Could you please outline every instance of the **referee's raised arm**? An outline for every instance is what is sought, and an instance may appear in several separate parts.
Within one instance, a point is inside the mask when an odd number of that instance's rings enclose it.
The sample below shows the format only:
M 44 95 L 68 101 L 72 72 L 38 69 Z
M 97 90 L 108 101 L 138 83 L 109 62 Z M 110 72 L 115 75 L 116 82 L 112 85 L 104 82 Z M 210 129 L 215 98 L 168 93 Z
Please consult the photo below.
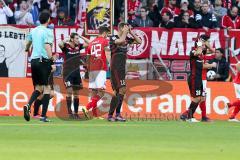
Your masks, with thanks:
M 43 122 L 47 122 L 49 121 L 46 117 L 46 115 L 50 98 L 50 94 L 51 90 L 49 83 L 49 80 L 53 63 L 52 58 L 53 31 L 52 30 L 47 28 L 48 25 L 50 21 L 50 13 L 46 11 L 44 11 L 40 13 L 39 18 L 41 25 L 40 25 L 32 30 L 28 36 L 28 42 L 26 47 L 26 51 L 28 51 L 30 47 L 29 47 L 31 42 L 32 46 L 32 49 L 33 47 L 31 58 L 31 65 L 32 79 L 35 90 L 34 90 L 30 99 L 27 105 L 24 106 L 24 117 L 26 121 L 30 121 L 30 109 L 33 102 L 41 95 L 43 95 L 42 102 L 43 107 L 42 112 L 41 119 L 39 119 Z

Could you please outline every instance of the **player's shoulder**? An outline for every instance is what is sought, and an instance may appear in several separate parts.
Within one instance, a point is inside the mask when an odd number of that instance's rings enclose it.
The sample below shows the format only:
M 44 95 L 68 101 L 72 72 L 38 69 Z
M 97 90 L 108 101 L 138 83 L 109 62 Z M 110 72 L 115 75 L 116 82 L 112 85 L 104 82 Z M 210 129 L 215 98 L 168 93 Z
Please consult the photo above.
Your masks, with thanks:
M 39 27 L 38 26 L 32 29 L 31 30 L 30 32 L 31 34 L 39 30 Z

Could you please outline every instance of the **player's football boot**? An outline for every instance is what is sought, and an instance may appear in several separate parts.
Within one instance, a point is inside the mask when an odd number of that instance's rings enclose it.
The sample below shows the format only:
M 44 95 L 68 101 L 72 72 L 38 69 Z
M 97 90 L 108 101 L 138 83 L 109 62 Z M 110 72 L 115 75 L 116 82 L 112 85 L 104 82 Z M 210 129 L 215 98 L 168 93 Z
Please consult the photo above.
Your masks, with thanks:
M 68 114 L 68 118 L 70 119 L 74 119 L 75 118 L 73 114 Z
M 201 122 L 199 121 L 198 120 L 194 118 L 191 118 L 187 120 L 187 122 L 196 123 Z
M 114 117 L 109 115 L 107 119 L 109 122 L 115 122 L 116 121 Z
M 119 114 L 120 115 L 116 115 L 115 120 L 121 122 L 126 122 L 126 119 L 124 118 Z
M 82 108 L 82 111 L 84 115 L 87 119 L 89 119 L 89 115 L 87 110 L 84 108 Z
M 183 121 L 186 121 L 188 117 L 186 116 L 188 115 L 183 114 L 179 116 L 181 117 L 179 118 Z
M 35 114 L 32 118 L 36 119 L 40 119 L 41 117 L 38 113 L 36 116 Z
M 24 118 L 26 121 L 30 121 L 30 106 L 28 104 L 23 107 L 24 114 Z
M 202 117 L 201 122 L 214 122 L 208 117 Z
M 227 121 L 232 122 L 240 122 L 238 119 L 234 118 L 231 118 Z
M 104 118 L 100 116 L 101 117 L 95 117 L 92 119 L 102 120 L 106 119 Z
M 41 117 L 40 120 L 42 122 L 52 122 L 48 119 L 47 118 L 47 117 Z
M 80 118 L 80 116 L 79 115 L 75 113 L 74 115 L 74 119 L 79 120 Z

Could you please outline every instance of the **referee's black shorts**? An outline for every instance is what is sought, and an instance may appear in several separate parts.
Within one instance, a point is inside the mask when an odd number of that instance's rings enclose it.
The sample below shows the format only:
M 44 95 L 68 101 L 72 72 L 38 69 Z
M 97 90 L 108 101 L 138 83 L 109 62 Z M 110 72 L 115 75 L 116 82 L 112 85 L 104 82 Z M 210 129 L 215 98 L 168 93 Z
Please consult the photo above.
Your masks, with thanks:
M 34 86 L 39 85 L 49 85 L 49 81 L 51 72 L 52 67 L 51 69 L 52 62 L 50 60 L 42 58 L 44 59 L 40 60 L 39 58 L 37 59 L 32 59 L 31 62 L 31 66 L 32 78 L 33 84 Z

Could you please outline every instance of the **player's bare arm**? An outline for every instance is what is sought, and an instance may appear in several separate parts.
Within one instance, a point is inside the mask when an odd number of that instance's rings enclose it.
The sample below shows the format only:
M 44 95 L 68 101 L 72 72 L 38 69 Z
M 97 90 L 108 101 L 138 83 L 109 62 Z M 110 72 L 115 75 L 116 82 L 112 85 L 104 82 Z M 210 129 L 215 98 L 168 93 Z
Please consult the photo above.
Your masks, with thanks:
M 81 35 L 79 35 L 80 38 L 84 40 L 84 42 L 85 42 L 83 47 L 85 47 L 83 48 L 87 47 L 90 42 L 90 39 L 87 38 Z
M 206 41 L 205 44 L 208 50 L 207 54 L 215 54 L 215 50 L 217 50 L 215 48 L 211 47 L 209 41 Z
M 111 64 L 111 52 L 109 47 L 105 47 L 106 57 L 108 63 Z
M 90 66 L 90 56 L 92 55 L 87 55 L 86 58 L 86 66 L 88 70 Z
M 198 47 L 194 52 L 194 56 L 198 56 L 202 54 L 202 47 Z
M 25 52 L 28 52 L 32 44 L 32 41 L 27 41 L 26 48 L 25 47 Z
M 209 69 L 216 68 L 217 64 L 215 62 L 211 64 L 207 63 L 204 63 L 203 65 L 203 69 Z
M 134 39 L 134 43 L 137 44 L 141 44 L 142 42 L 140 38 L 135 34 L 134 34 L 131 29 L 130 27 L 129 32 L 132 36 Z
M 47 43 L 45 44 L 45 48 L 47 52 L 48 57 L 51 59 L 52 57 L 52 49 L 51 44 Z
M 68 40 L 64 40 L 59 43 L 58 44 L 58 45 L 61 49 L 65 47 L 64 46 L 67 41 Z

